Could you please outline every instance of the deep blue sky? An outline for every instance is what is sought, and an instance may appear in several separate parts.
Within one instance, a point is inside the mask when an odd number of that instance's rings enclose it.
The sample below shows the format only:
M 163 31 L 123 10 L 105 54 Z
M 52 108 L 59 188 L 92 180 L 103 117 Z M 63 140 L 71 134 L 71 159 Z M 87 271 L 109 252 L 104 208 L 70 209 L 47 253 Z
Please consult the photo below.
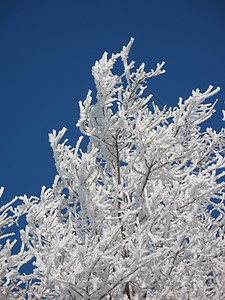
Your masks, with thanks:
M 225 4 L 223 0 L 191 0 L 153 1 L 149 0 L 79 1 L 38 0 L 34 1 L 16 0 L 0 0 L 0 94 L 1 116 L 0 120 L 1 136 L 0 159 L 0 186 L 5 186 L 4 201 L 8 201 L 16 195 L 39 195 L 42 184 L 51 187 L 56 172 L 52 152 L 48 140 L 48 133 L 54 129 L 59 130 L 64 126 L 68 128 L 67 136 L 70 140 L 70 144 L 74 145 L 79 136 L 79 131 L 75 126 L 78 119 L 78 101 L 85 99 L 88 89 L 94 89 L 91 68 L 95 61 L 99 59 L 105 50 L 111 54 L 120 51 L 122 46 L 128 43 L 131 36 L 136 39 L 129 57 L 136 61 L 137 65 L 144 61 L 149 69 L 155 66 L 157 62 L 165 61 L 166 73 L 150 81 L 150 88 L 162 102 L 170 106 L 176 105 L 179 96 L 187 98 L 193 89 L 200 88 L 203 92 L 210 84 L 221 87 L 221 91 L 218 95 L 219 101 L 217 114 L 209 125 L 218 130 L 223 124 L 220 120 L 222 116 L 220 110 L 224 108 L 225 94 Z

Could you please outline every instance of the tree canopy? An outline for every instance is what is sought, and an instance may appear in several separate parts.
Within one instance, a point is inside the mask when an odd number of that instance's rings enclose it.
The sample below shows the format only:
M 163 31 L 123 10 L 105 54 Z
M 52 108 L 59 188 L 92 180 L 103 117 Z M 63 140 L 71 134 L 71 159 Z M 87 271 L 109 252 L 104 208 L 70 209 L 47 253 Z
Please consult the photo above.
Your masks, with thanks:
M 164 73 L 164 63 L 157 64 L 156 68 L 146 73 L 144 62 L 135 70 L 133 61 L 129 62 L 128 57 L 134 38 L 127 45 L 123 47 L 121 53 L 113 54 L 109 59 L 106 51 L 93 67 L 92 72 L 97 90 L 96 101 L 92 99 L 92 92 L 89 91 L 84 102 L 79 102 L 80 110 L 80 118 L 77 124 L 82 134 L 74 148 L 67 144 L 67 139 L 63 139 L 66 129 L 49 134 L 49 140 L 53 151 L 57 173 L 52 188 L 43 187 L 40 197 L 17 197 L 0 209 L 0 222 L 2 246 L 0 254 L 0 291 L 5 299 L 175 299 L 225 299 L 225 268 L 224 211 L 225 197 L 224 168 L 225 132 L 223 128 L 217 133 L 211 128 L 201 129 L 201 124 L 212 116 L 216 102 L 212 103 L 206 101 L 220 90 L 211 86 L 203 93 L 196 89 L 186 101 L 181 98 L 175 108 L 160 107 L 152 101 L 152 95 L 147 94 L 147 80 Z M 11 251 L 16 241 L 6 231 L 25 213 L 27 225 L 19 231 L 22 245 L 19 252 L 13 255 Z M 33 272 L 29 274 L 22 274 L 19 269 L 29 261 L 33 261 Z M 119 75 L 113 74 L 113 67 L 120 58 L 124 71 Z M 83 136 L 87 136 L 89 140 L 87 151 L 83 153 L 81 146 Z M 213 211 L 217 212 L 215 217 Z

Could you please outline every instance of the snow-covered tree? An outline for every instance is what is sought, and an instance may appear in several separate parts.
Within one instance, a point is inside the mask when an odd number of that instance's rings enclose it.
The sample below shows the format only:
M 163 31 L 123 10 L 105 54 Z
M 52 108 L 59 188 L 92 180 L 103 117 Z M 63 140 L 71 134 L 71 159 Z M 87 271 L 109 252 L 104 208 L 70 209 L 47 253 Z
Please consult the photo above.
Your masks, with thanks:
M 204 101 L 219 91 L 210 87 L 203 93 L 196 89 L 187 100 L 180 99 L 177 107 L 160 109 L 153 101 L 150 105 L 152 95 L 146 96 L 147 80 L 164 72 L 163 67 L 164 63 L 157 65 L 156 69 L 146 73 L 144 63 L 134 71 L 134 62 L 128 62 L 128 56 L 133 39 L 120 52 L 109 57 L 106 52 L 95 64 L 92 71 L 97 90 L 97 101 L 93 101 L 90 90 L 85 101 L 80 103 L 80 118 L 77 124 L 82 134 L 90 138 L 86 152 L 81 151 L 82 135 L 74 148 L 67 145 L 67 140 L 61 141 L 66 131 L 64 127 L 58 134 L 55 130 L 48 136 L 53 150 L 57 173 L 52 188 L 42 188 L 40 199 L 21 197 L 25 205 L 17 211 L 11 211 L 16 217 L 26 212 L 27 227 L 20 230 L 22 245 L 20 253 L 16 256 L 10 256 L 12 244 L 7 241 L 0 254 L 1 274 L 1 293 L 8 299 L 115 299 L 225 299 L 225 263 L 224 214 L 225 194 L 224 171 L 225 129 L 217 133 L 211 128 L 202 131 L 200 125 L 213 115 L 215 105 Z M 29 260 L 33 260 L 34 272 L 27 275 L 19 272 L 21 266 Z M 124 70 L 121 75 L 114 75 L 113 66 L 120 57 Z M 1 207 L 0 223 L 4 221 L 7 210 L 12 206 Z

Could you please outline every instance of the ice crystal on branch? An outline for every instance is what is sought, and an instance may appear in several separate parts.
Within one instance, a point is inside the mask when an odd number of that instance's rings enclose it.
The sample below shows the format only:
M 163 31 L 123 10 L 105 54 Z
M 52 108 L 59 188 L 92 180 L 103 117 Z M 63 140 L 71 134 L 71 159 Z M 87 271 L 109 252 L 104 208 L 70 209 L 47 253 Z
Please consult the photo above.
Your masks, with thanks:
M 191 97 L 184 101 L 180 97 L 178 107 L 161 109 L 153 102 L 149 105 L 152 95 L 145 96 L 148 80 L 163 73 L 163 62 L 147 73 L 143 63 L 136 69 L 133 61 L 127 60 L 134 38 L 120 52 L 109 57 L 105 52 L 101 59 L 95 63 L 92 72 L 97 90 L 97 102 L 93 100 L 89 90 L 85 102 L 79 102 L 80 110 L 80 118 L 77 124 L 82 134 L 90 137 L 86 154 L 79 148 L 83 137 L 80 137 L 75 148 L 67 146 L 67 140 L 61 141 L 66 131 L 65 127 L 57 134 L 55 130 L 49 137 L 58 174 L 51 189 L 43 187 L 39 201 L 33 201 L 27 210 L 27 226 L 21 233 L 23 252 L 20 263 L 16 260 L 17 267 L 29 259 L 34 259 L 34 272 L 28 275 L 17 272 L 13 278 L 10 266 L 6 265 L 8 272 L 3 274 L 2 294 L 11 299 L 23 299 L 27 295 L 29 299 L 187 299 L 223 299 L 225 294 L 224 207 L 225 196 L 224 191 L 224 142 L 225 132 L 223 128 L 218 134 L 209 127 L 204 133 L 199 126 L 213 115 L 216 102 L 212 104 L 205 101 L 220 91 L 210 86 L 205 92 L 193 91 Z M 124 68 L 122 74 L 116 75 L 112 72 L 114 65 L 120 59 Z M 4 248 L 1 253 L 11 253 Z M 214 217 L 212 211 L 216 211 L 218 216 Z

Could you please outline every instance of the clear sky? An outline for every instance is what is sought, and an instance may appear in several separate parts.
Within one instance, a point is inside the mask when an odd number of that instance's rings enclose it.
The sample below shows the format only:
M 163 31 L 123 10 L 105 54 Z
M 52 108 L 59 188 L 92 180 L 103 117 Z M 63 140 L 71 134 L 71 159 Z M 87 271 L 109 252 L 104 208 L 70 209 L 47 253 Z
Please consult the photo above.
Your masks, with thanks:
M 48 140 L 48 134 L 54 129 L 59 130 L 64 126 L 68 128 L 67 137 L 74 146 L 80 134 L 75 125 L 79 116 L 78 101 L 85 99 L 88 89 L 94 89 L 91 68 L 95 61 L 106 51 L 111 54 L 120 51 L 122 46 L 127 44 L 131 36 L 136 38 L 129 57 L 138 64 L 144 61 L 148 69 L 155 67 L 157 62 L 165 61 L 166 73 L 149 82 L 149 88 L 166 106 L 175 106 L 179 97 L 187 98 L 193 89 L 200 88 L 203 92 L 211 83 L 214 87 L 221 86 L 221 91 L 217 97 L 219 101 L 217 108 L 218 112 L 208 125 L 218 130 L 224 124 L 219 120 L 223 117 L 220 111 L 225 105 L 225 2 L 221 0 L 153 0 L 112 0 L 67 1 L 50 0 L 0 0 L 0 104 L 1 112 L 0 125 L 1 133 L 0 156 L 0 186 L 5 186 L 4 201 L 8 201 L 16 195 L 34 195 L 39 196 L 42 184 L 50 188 L 56 173 L 52 152 Z

